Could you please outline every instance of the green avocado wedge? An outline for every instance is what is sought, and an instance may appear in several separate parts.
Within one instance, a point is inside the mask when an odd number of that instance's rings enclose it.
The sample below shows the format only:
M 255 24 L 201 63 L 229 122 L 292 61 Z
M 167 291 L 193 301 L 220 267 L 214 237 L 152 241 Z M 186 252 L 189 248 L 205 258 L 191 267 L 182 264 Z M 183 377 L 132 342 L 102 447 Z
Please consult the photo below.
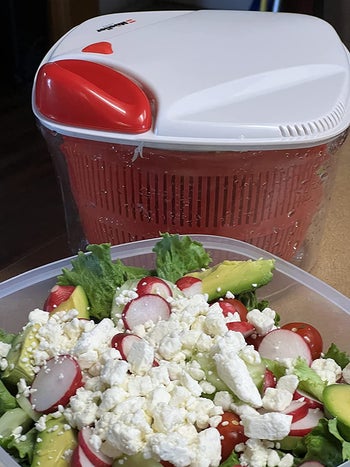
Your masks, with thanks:
M 89 319 L 89 303 L 85 292 L 83 288 L 79 285 L 75 287 L 73 292 L 68 299 L 63 302 L 56 307 L 52 313 L 56 313 L 60 311 L 68 311 L 75 308 L 78 312 L 78 318 L 82 318 Z
M 323 392 L 323 401 L 326 413 L 332 415 L 330 416 L 336 417 L 338 421 L 343 428 L 342 431 L 345 432 L 346 430 L 346 437 L 350 436 L 350 385 L 341 383 L 337 383 L 326 386 Z
M 186 275 L 198 278 L 202 280 L 202 292 L 208 294 L 209 302 L 224 296 L 228 291 L 236 295 L 242 293 L 252 291 L 270 282 L 273 276 L 273 272 L 276 262 L 272 259 L 257 259 L 259 260 L 232 261 L 226 260 L 211 268 L 196 272 L 192 272 Z
M 37 334 L 39 327 L 38 323 L 26 327 L 16 336 L 11 346 L 11 348 L 7 356 L 8 366 L 5 370 L 2 376 L 2 380 L 7 387 L 16 388 L 18 381 L 23 377 L 27 384 L 29 384 L 33 381 L 35 375 L 34 370 L 33 350 L 37 347 L 39 342 L 37 338 Z
M 39 433 L 34 448 L 33 459 L 30 467 L 69 467 L 70 463 L 68 453 L 72 451 L 77 445 L 77 436 L 75 430 L 71 428 L 69 428 L 66 420 L 63 415 L 58 418 L 48 415 L 46 422 L 46 426 L 45 430 Z

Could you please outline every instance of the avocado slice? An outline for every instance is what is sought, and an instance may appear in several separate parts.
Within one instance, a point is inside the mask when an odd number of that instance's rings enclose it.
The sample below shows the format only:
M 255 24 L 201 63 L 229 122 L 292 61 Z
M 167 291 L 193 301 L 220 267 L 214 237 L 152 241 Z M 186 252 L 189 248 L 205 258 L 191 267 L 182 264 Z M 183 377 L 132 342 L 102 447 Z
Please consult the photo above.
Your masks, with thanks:
M 35 375 L 34 370 L 34 365 L 32 351 L 38 346 L 39 342 L 37 338 L 37 332 L 40 326 L 41 325 L 37 324 L 27 326 L 17 335 L 12 343 L 11 348 L 7 356 L 8 364 L 2 376 L 2 380 L 6 386 L 16 387 L 20 378 L 24 378 L 27 384 L 30 384 L 33 380 Z
M 21 426 L 22 428 L 22 433 L 26 433 L 27 430 L 30 429 L 33 424 L 33 420 L 29 417 L 23 409 L 17 406 L 16 408 L 9 410 L 3 414 L 0 418 L 0 435 L 1 439 L 10 437 L 15 429 Z
M 202 280 L 202 289 L 203 293 L 207 293 L 209 301 L 214 300 L 223 296 L 229 291 L 236 295 L 242 293 L 254 290 L 268 283 L 272 278 L 273 274 L 272 272 L 275 266 L 275 261 L 272 259 L 260 259 L 256 260 L 237 261 L 226 260 L 209 269 L 196 272 L 192 272 L 186 275 L 198 278 Z
M 52 313 L 55 313 L 61 311 L 68 311 L 75 308 L 78 312 L 78 318 L 90 319 L 89 312 L 89 303 L 85 292 L 82 286 L 77 285 L 72 293 L 69 298 L 57 306 Z
M 65 456 L 66 452 L 74 449 L 77 445 L 77 436 L 76 431 L 72 428 L 67 428 L 67 421 L 63 415 L 57 418 L 48 415 L 46 422 L 46 427 L 44 431 L 38 433 L 37 439 L 34 447 L 33 458 L 31 465 L 31 467 L 70 467 L 70 461 L 67 455 Z
M 325 408 L 326 414 L 330 414 L 331 416 L 336 417 L 340 425 L 344 429 L 341 431 L 345 432 L 348 437 L 350 434 L 350 385 L 341 383 L 335 383 L 325 387 L 323 391 L 323 403 Z

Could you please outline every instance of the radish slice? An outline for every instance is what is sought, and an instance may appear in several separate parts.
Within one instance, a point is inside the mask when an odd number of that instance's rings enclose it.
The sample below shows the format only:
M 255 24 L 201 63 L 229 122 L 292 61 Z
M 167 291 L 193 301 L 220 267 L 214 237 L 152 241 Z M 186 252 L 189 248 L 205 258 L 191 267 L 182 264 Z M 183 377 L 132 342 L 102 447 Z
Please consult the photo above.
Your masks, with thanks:
M 275 376 L 272 371 L 266 368 L 264 373 L 262 390 L 263 394 L 264 394 L 267 388 L 275 388 L 276 386 L 277 380 Z
M 318 408 L 322 409 L 323 407 L 323 403 L 318 400 L 314 398 L 310 395 L 298 389 L 294 392 L 293 397 L 293 399 L 298 400 L 304 400 L 307 404 L 309 408 Z
M 86 426 L 81 429 L 78 434 L 78 443 L 81 448 L 88 459 L 95 467 L 110 467 L 113 463 L 113 459 L 107 456 L 100 451 L 97 451 L 91 443 L 90 440 L 92 433 L 91 428 Z
M 310 366 L 312 359 L 311 352 L 309 346 L 301 336 L 292 331 L 284 329 L 275 329 L 266 334 L 261 341 L 258 350 L 262 357 L 277 361 L 289 358 L 294 358 L 301 357 L 305 359 Z
M 50 291 L 50 293 L 45 302 L 43 308 L 44 311 L 52 312 L 59 305 L 68 299 L 73 292 L 76 286 L 66 286 L 54 285 Z
M 71 459 L 71 467 L 94 467 L 94 464 L 89 460 L 81 446 L 78 445 L 73 451 Z
M 226 323 L 226 325 L 229 330 L 238 332 L 242 333 L 244 337 L 247 337 L 251 335 L 255 332 L 255 327 L 250 323 L 246 321 L 233 321 L 235 322 L 230 322 Z
M 176 286 L 182 291 L 185 296 L 189 298 L 197 294 L 203 293 L 202 292 L 202 281 L 201 279 L 189 276 L 185 276 L 183 277 L 182 277 L 176 281 Z
M 82 378 L 82 373 L 79 365 L 75 358 L 70 355 L 59 355 L 48 360 L 42 368 L 38 372 L 32 384 L 32 392 L 30 397 L 30 401 L 36 411 L 40 413 L 49 413 L 55 411 L 59 405 L 65 406 L 71 397 L 75 394 L 77 389 L 83 385 Z
M 318 423 L 320 419 L 324 417 L 324 414 L 322 410 L 315 408 L 317 409 L 308 409 L 306 416 L 295 422 L 292 422 L 290 432 L 289 434 L 292 436 L 304 436 L 310 432 Z
M 290 404 L 282 413 L 293 416 L 292 417 L 292 423 L 296 422 L 300 420 L 306 416 L 309 408 L 306 402 L 301 400 L 293 400 Z
M 125 328 L 131 330 L 136 326 L 144 324 L 148 321 L 152 321 L 155 323 L 161 320 L 166 320 L 169 318 L 171 310 L 168 302 L 162 297 L 158 295 L 146 294 L 132 300 L 126 305 L 122 314 L 122 318 Z
M 170 297 L 173 295 L 170 287 L 162 278 L 152 276 L 148 276 L 141 279 L 138 283 L 136 287 L 136 291 L 139 296 L 147 294 L 153 294 L 162 296 L 164 298 Z
M 121 356 L 123 360 L 127 360 L 128 355 L 130 350 L 134 343 L 139 341 L 142 339 L 138 336 L 133 334 L 127 333 L 120 333 L 115 335 L 114 335 L 111 341 L 111 346 L 115 348 L 119 351 Z

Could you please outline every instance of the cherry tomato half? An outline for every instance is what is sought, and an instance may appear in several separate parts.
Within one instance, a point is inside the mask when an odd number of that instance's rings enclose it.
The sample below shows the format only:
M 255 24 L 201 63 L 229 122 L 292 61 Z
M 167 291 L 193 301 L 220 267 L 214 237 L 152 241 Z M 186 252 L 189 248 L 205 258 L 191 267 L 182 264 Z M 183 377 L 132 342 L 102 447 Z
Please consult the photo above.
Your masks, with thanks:
M 247 344 L 253 346 L 255 350 L 258 350 L 260 344 L 264 336 L 262 335 L 257 335 L 254 333 L 251 335 L 246 337 L 245 339 Z
M 220 306 L 225 317 L 226 316 L 230 313 L 234 314 L 236 311 L 239 315 L 241 321 L 247 321 L 247 315 L 248 311 L 244 304 L 240 301 L 237 299 L 226 298 L 224 299 L 219 301 Z
M 221 449 L 222 461 L 226 460 L 229 456 L 237 444 L 244 443 L 248 438 L 244 434 L 244 427 L 240 423 L 240 417 L 232 412 L 225 412 L 222 416 L 222 420 L 217 427 L 221 437 Z
M 322 352 L 323 348 L 323 341 L 321 336 L 319 332 L 315 327 L 310 324 L 303 322 L 290 322 L 292 323 L 287 323 L 280 327 L 284 329 L 290 330 L 297 333 L 305 340 L 309 347 L 311 351 L 312 358 L 313 360 L 319 358 Z

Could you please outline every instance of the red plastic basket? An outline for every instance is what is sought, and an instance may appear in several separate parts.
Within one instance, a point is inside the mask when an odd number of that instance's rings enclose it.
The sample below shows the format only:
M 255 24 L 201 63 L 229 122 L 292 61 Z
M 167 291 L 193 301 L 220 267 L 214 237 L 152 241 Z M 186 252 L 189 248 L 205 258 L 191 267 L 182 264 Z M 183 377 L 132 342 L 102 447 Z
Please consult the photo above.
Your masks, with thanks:
M 333 165 L 334 144 L 301 149 L 236 152 L 232 151 L 189 151 L 153 149 L 144 147 L 140 153 L 138 147 L 82 139 L 65 136 L 61 149 L 65 156 L 71 188 L 78 210 L 84 233 L 89 243 L 109 242 L 116 244 L 159 236 L 160 232 L 187 234 L 196 233 L 221 235 L 249 242 L 288 260 L 293 259 L 305 240 L 308 230 L 322 207 Z

